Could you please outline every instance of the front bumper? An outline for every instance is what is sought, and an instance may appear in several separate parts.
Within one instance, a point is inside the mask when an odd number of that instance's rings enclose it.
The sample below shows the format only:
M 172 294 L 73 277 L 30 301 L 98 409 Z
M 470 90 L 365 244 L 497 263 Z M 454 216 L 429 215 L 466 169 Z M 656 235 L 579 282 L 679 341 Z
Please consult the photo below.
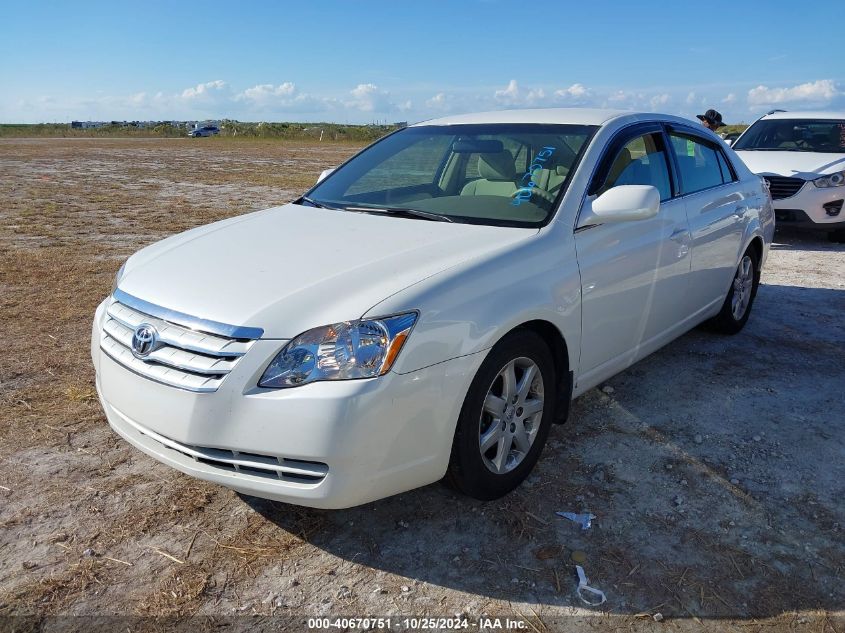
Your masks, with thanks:
M 254 385 L 266 365 L 284 343 L 276 340 L 258 340 L 214 393 L 195 393 L 160 384 L 136 374 L 115 362 L 99 349 L 100 306 L 92 333 L 92 354 L 97 375 L 97 391 L 110 425 L 119 435 L 150 456 L 185 473 L 255 496 L 319 508 L 344 508 L 372 501 L 437 481 L 446 473 L 455 425 L 469 384 L 484 356 L 483 352 L 455 359 L 406 374 L 389 373 L 376 379 L 319 382 L 284 390 L 260 390 Z
M 845 187 L 818 188 L 808 180 L 798 192 L 787 198 L 778 199 L 773 201 L 778 226 L 787 226 L 799 228 L 810 228 L 824 230 L 836 230 L 845 227 Z

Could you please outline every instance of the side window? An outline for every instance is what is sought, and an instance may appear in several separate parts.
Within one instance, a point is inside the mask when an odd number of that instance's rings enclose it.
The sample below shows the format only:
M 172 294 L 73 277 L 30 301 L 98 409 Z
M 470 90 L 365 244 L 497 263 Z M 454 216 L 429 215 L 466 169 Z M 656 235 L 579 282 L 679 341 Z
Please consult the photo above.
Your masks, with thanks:
M 717 150 L 717 155 L 722 175 L 722 179 L 724 183 L 733 182 L 737 180 L 723 152 Z
M 597 193 L 600 194 L 614 186 L 639 184 L 655 186 L 660 194 L 661 200 L 668 200 L 672 195 L 666 154 L 663 144 L 663 140 L 660 133 L 655 132 L 634 138 L 627 143 L 614 158 L 607 175 Z
M 388 189 L 426 185 L 430 185 L 432 176 L 437 170 L 445 154 L 449 150 L 453 138 L 443 134 L 424 138 L 387 159 L 351 186 L 345 195 L 353 195 L 381 191 Z
M 681 192 L 685 194 L 694 193 L 723 184 L 722 168 L 719 161 L 720 152 L 711 146 L 691 136 L 684 135 L 673 131 L 670 135 L 672 148 L 677 159 L 681 184 Z M 729 175 L 729 180 L 733 179 Z

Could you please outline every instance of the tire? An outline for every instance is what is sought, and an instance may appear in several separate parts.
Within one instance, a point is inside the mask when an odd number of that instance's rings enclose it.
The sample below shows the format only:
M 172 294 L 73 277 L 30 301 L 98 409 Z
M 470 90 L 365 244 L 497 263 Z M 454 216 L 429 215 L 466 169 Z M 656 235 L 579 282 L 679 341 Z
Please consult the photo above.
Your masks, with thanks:
M 555 415 L 557 381 L 552 354 L 541 337 L 530 330 L 515 330 L 496 344 L 483 362 L 469 388 L 458 420 L 445 482 L 465 494 L 480 500 L 491 500 L 501 497 L 516 488 L 529 474 L 538 460 L 544 446 Z M 510 395 L 508 404 L 502 396 Z M 482 441 L 489 445 L 484 451 Z
M 747 322 L 751 311 L 752 305 L 758 289 L 760 276 L 759 263 L 759 258 L 753 248 L 749 248 L 744 254 L 738 266 L 729 290 L 719 314 L 708 322 L 710 329 L 720 333 L 732 335 L 741 331 Z

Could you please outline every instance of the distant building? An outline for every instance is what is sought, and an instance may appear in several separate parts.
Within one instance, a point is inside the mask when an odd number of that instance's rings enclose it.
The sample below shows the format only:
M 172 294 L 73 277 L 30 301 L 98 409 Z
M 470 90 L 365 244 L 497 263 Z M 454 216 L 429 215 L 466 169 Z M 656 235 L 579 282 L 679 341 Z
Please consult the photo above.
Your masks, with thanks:
M 110 124 L 106 122 L 80 121 L 72 121 L 70 125 L 71 128 L 80 129 L 93 129 L 103 127 Z

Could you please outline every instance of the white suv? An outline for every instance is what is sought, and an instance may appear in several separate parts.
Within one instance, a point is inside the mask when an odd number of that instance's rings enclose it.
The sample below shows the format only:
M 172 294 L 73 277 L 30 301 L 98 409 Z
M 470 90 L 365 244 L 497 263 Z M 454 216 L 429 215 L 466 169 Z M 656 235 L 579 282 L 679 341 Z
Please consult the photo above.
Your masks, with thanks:
M 832 241 L 845 242 L 845 212 L 842 207 L 845 196 L 845 112 L 797 112 L 773 111 L 757 121 L 746 130 L 732 146 L 752 171 L 765 177 L 769 184 L 779 225 L 825 230 Z
M 536 464 L 552 423 L 566 419 L 570 401 L 705 320 L 724 333 L 738 333 L 748 319 L 774 229 L 774 214 L 766 187 L 713 132 L 678 117 L 610 111 L 560 109 L 462 115 L 411 126 L 387 136 L 347 161 L 294 203 L 230 219 L 170 237 L 131 256 L 119 272 L 112 293 L 95 311 L 91 349 L 100 399 L 112 428 L 136 447 L 183 472 L 257 496 L 330 509 L 356 505 L 447 478 L 462 492 L 485 500 L 503 495 L 519 484 Z

